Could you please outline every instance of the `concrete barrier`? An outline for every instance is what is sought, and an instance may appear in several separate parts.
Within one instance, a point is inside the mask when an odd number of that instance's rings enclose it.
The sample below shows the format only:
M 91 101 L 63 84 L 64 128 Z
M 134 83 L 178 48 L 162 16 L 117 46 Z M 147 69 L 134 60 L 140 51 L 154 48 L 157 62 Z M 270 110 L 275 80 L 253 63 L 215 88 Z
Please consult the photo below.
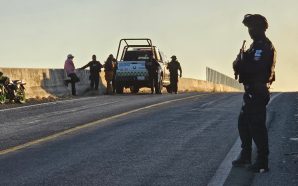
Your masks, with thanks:
M 9 77 L 13 80 L 19 79 L 20 80 L 25 80 L 26 84 L 26 90 L 27 98 L 40 98 L 52 96 L 54 97 L 65 96 L 71 95 L 71 89 L 70 84 L 67 88 L 62 81 L 67 77 L 63 69 L 46 69 L 24 68 L 0 68 L 0 71 L 4 73 L 4 75 Z M 240 91 L 234 88 L 208 82 L 201 80 L 192 79 L 188 78 L 181 78 L 179 81 L 179 91 L 188 92 L 194 91 L 205 92 L 237 92 Z M 76 72 L 81 81 L 76 84 L 77 90 L 78 95 L 84 95 L 89 87 L 89 70 L 79 70 Z M 103 94 L 105 90 L 106 84 L 104 77 L 104 71 L 100 75 L 100 82 L 98 94 Z
M 216 84 L 211 82 L 208 82 L 203 80 L 199 80 L 188 78 L 181 78 L 180 80 L 179 78 L 178 88 L 179 86 L 179 91 L 187 92 L 189 91 L 208 92 L 240 92 L 240 90 L 235 88 L 220 84 Z

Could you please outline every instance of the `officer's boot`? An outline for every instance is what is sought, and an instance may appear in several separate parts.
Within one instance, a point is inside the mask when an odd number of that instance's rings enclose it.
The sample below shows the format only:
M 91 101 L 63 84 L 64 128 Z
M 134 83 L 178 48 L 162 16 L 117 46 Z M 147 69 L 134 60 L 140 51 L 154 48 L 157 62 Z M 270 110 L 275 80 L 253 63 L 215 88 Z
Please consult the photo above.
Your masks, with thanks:
M 263 157 L 258 156 L 258 157 L 255 163 L 248 167 L 248 171 L 249 170 L 256 173 L 262 173 L 267 172 L 269 171 L 268 164 L 268 158 L 267 156 Z
M 242 150 L 240 154 L 236 160 L 232 161 L 232 165 L 235 167 L 243 167 L 247 166 L 251 164 L 251 150 Z

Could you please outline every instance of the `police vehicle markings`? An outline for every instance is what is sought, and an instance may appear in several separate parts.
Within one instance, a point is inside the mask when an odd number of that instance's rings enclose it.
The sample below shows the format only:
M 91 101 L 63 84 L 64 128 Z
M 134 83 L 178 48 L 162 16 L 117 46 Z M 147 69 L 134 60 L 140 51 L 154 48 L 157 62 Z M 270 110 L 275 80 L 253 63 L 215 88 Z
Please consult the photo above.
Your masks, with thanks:
M 255 53 L 254 60 L 259 61 L 261 59 L 262 53 L 264 51 L 260 50 L 256 50 Z
M 197 98 L 200 97 L 207 95 L 208 94 L 198 94 L 200 95 L 186 96 L 188 97 L 179 98 L 162 102 L 150 105 L 136 109 L 112 116 L 98 120 L 84 124 L 53 134 L 39 139 L 35 140 L 19 145 L 3 150 L 0 150 L 0 155 L 3 155 L 18 151 L 38 144 L 50 141 L 71 133 L 77 132 L 81 130 L 100 125 L 107 121 L 125 116 L 141 111 L 149 109 L 163 105 L 179 101 Z

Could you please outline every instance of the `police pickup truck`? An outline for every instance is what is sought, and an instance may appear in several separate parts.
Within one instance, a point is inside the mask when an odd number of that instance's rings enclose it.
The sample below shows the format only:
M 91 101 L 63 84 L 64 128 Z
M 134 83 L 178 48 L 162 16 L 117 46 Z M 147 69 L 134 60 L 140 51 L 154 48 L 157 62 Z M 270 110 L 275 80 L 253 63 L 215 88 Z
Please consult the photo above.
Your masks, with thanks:
M 149 76 L 148 72 L 145 66 L 149 59 L 149 56 L 152 55 L 158 62 L 160 66 L 159 79 L 158 83 L 161 91 L 164 86 L 169 90 L 169 83 L 170 85 L 169 76 L 169 72 L 166 67 L 168 63 L 168 61 L 165 56 L 157 47 L 152 45 L 152 40 L 144 38 L 146 39 L 122 39 L 120 40 L 116 58 L 118 62 L 115 78 L 116 90 L 117 94 L 122 94 L 124 88 L 130 88 L 132 93 L 138 93 L 140 88 L 146 87 L 150 87 Z M 146 43 L 144 44 L 134 44 L 141 41 Z M 120 56 L 120 51 L 122 48 L 122 53 Z

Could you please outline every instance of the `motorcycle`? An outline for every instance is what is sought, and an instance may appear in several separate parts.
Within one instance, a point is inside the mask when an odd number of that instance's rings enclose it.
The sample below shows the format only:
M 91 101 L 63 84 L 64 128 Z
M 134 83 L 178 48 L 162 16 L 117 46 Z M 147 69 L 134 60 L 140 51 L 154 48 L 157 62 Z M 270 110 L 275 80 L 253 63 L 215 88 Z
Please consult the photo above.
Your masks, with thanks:
M 0 83 L 0 103 L 3 104 L 8 100 L 11 102 L 21 103 L 22 104 L 26 102 L 25 89 L 26 82 L 19 80 L 15 80 L 11 81 L 8 79 L 5 81 Z

